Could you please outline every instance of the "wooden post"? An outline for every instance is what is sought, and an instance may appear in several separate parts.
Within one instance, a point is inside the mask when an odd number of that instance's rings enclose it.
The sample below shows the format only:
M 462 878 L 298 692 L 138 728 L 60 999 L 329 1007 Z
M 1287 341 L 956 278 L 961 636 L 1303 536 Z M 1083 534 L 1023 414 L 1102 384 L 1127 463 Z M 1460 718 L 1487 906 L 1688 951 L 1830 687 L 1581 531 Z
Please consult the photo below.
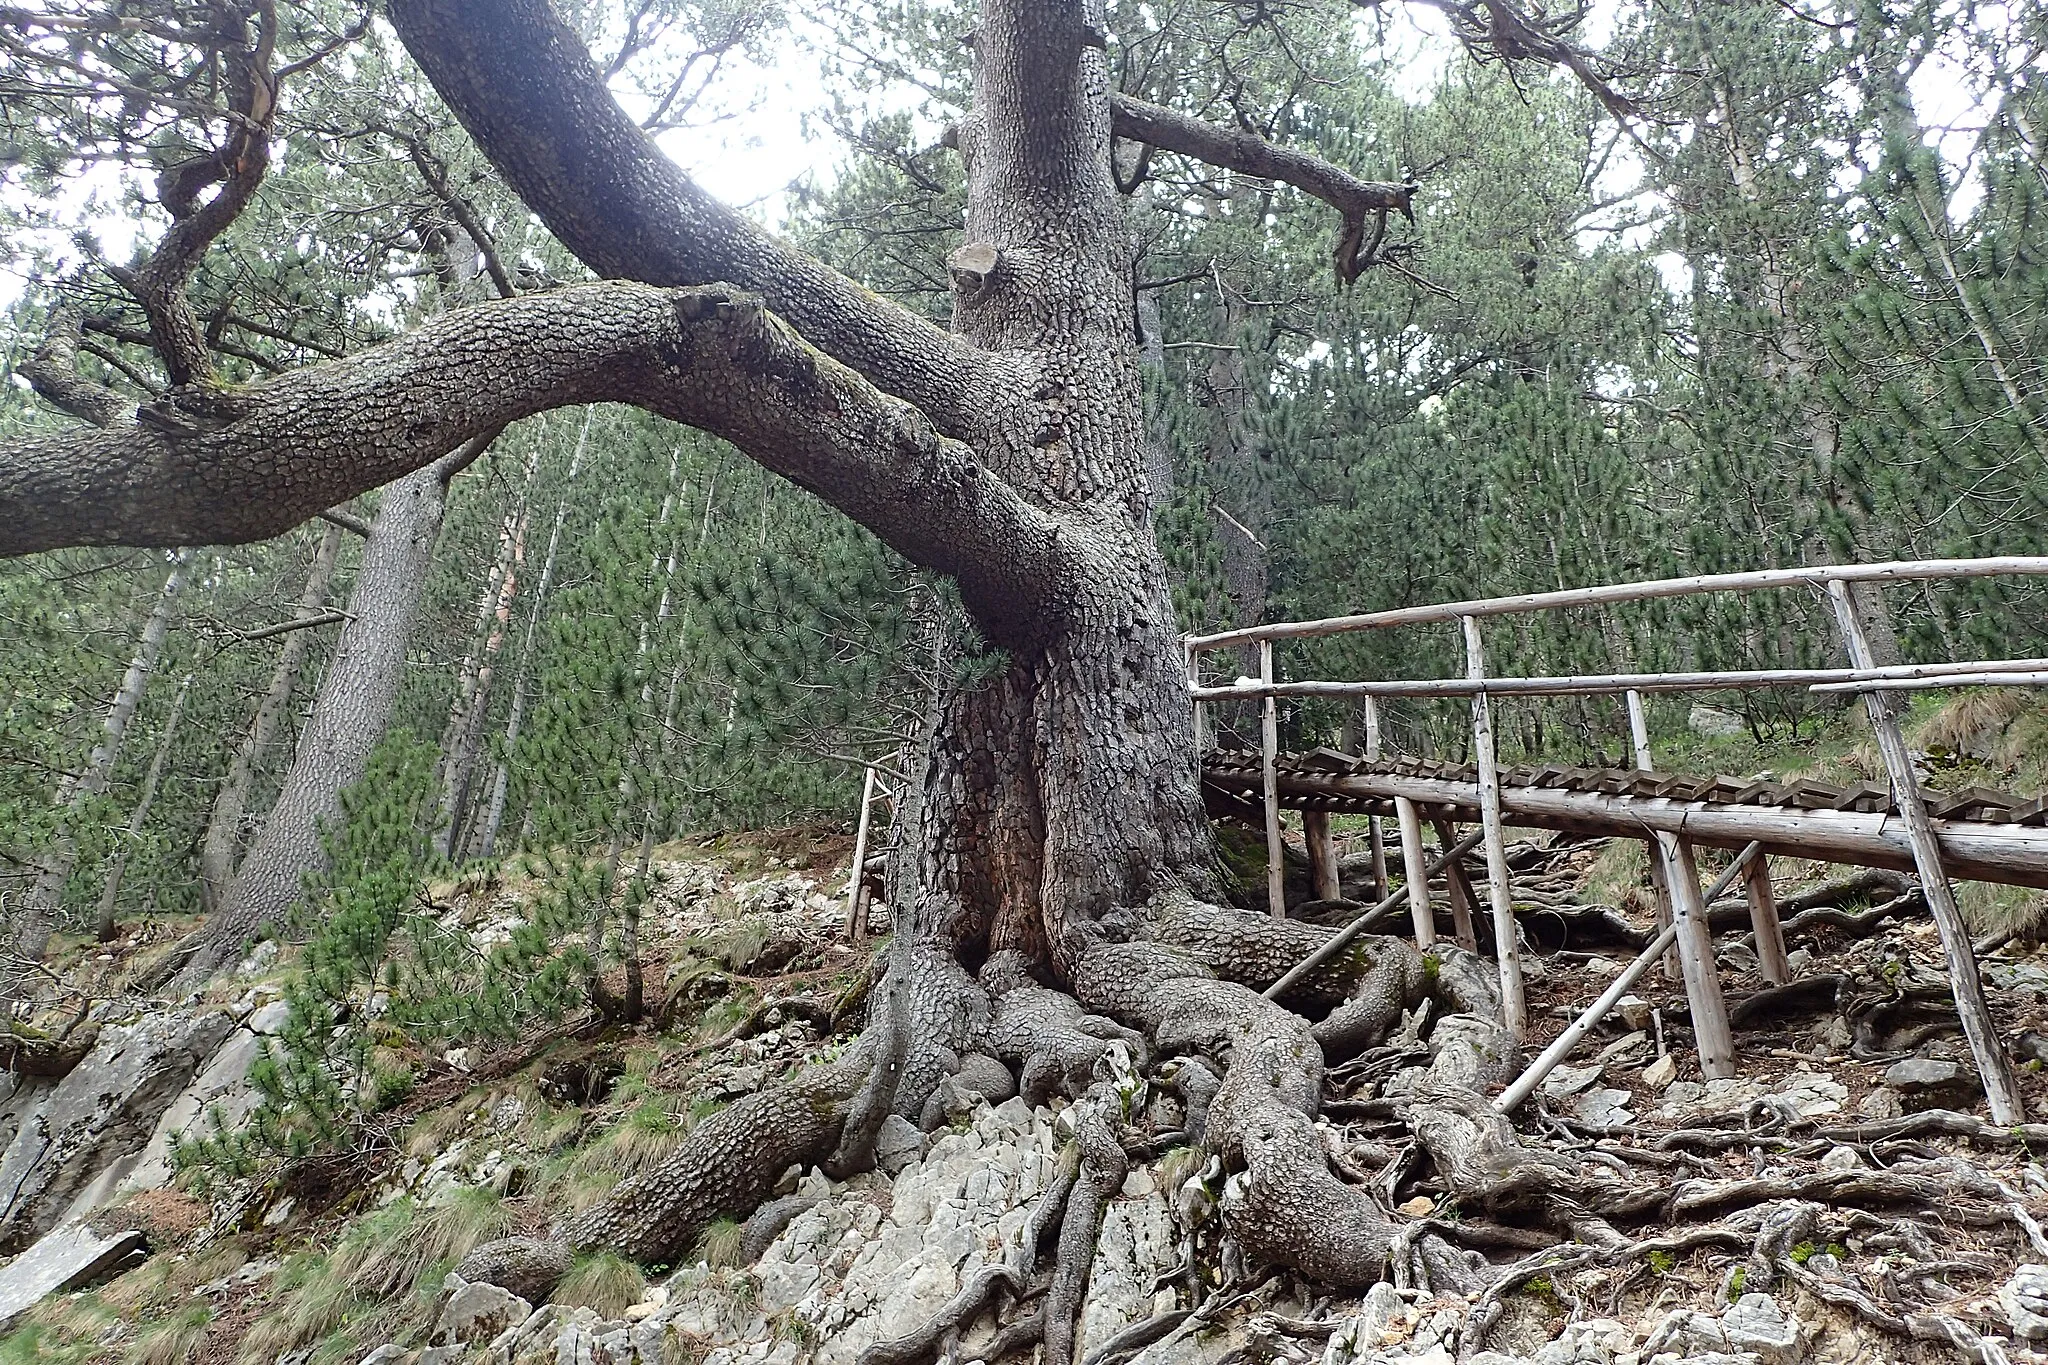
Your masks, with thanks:
M 1305 810 L 1302 814 L 1303 833 L 1310 869 L 1313 899 L 1323 901 L 1335 900 L 1342 897 L 1329 811 Z
M 1429 894 L 1427 868 L 1422 842 L 1419 813 L 1413 802 L 1398 798 L 1395 803 L 1400 836 L 1400 844 L 1416 942 L 1419 948 L 1426 950 L 1433 946 L 1436 940 L 1434 916 Z
M 1646 840 L 1646 844 L 1657 924 L 1660 931 L 1673 925 L 1672 898 L 1666 860 L 1656 839 Z M 1636 765 L 1641 771 L 1654 771 L 1642 698 L 1639 691 L 1631 690 L 1626 693 L 1627 710 Z M 1673 946 L 1664 953 L 1661 966 L 1665 980 L 1679 979 L 1682 973 L 1677 949 Z
M 1538 1086 L 1601 1019 L 1606 1016 L 1656 959 L 1667 954 L 1677 937 L 1676 925 L 1666 926 L 1595 1002 L 1585 1011 L 1496 1099 L 1495 1106 L 1500 1113 L 1510 1113 L 1528 1098 Z M 1701 899 L 1709 905 L 1761 852 L 1761 846 L 1753 843 L 1742 850 Z M 1661 1013 L 1656 1013 L 1660 1055 L 1664 1055 L 1662 1045 Z
M 1972 943 L 1941 861 L 1939 848 L 1911 760 L 1889 696 L 1869 691 L 1863 699 L 1894 788 L 1894 799 L 1905 825 L 1920 881 L 1943 945 L 1960 1021 L 1981 1076 L 1992 1120 L 2002 1126 L 2022 1122 L 2024 1114 L 2014 1073 L 1985 1000 Z M 1827 586 L 1852 667 L 1873 668 L 1874 657 L 1845 582 L 1833 579 Z
M 1738 1069 L 1724 996 L 1715 963 L 1696 861 L 1690 843 L 1669 834 L 1661 835 L 1673 892 L 1675 929 L 1690 1011 L 1703 1076 L 1710 1080 L 1734 1077 Z
M 1284 894 L 1284 847 L 1277 789 L 1276 763 L 1278 746 L 1277 699 L 1268 695 L 1262 701 L 1262 789 L 1268 861 L 1268 891 L 1269 913 L 1276 918 L 1284 918 L 1286 913 Z M 1274 679 L 1272 641 L 1260 641 L 1259 652 L 1261 682 L 1270 684 Z
M 1313 952 L 1286 972 L 1282 977 L 1262 993 L 1265 999 L 1276 999 L 1322 964 L 1341 952 L 1362 933 L 1377 927 L 1407 899 L 1410 888 L 1405 884 L 1385 899 L 1356 917 L 1346 926 L 1326 940 Z M 1483 835 L 1475 833 L 1451 847 L 1440 856 L 1439 864 L 1463 856 L 1482 840 Z M 1425 867 L 1425 880 L 1435 867 Z
M 1766 980 L 1775 985 L 1788 984 L 1792 976 L 1771 880 L 1768 859 L 1760 853 L 1747 860 L 1743 877 L 1744 894 L 1750 911 L 1760 969 Z
M 1472 919 L 1477 900 L 1460 859 L 1448 859 L 1443 866 L 1453 923 L 1453 938 L 1466 951 L 1477 952 L 1476 928 Z M 1438 816 L 1431 819 L 1441 849 L 1449 850 L 1459 843 L 1455 825 L 1445 817 Z
M 866 918 L 863 898 L 867 849 L 871 825 L 871 811 L 877 776 L 875 767 L 869 766 L 865 771 L 847 901 L 849 942 L 857 946 L 864 942 L 866 934 Z
M 1207 753 L 1210 746 L 1208 730 L 1208 702 L 1198 699 L 1193 702 L 1194 743 L 1198 757 Z M 1187 675 L 1191 693 L 1201 687 L 1200 654 L 1191 644 L 1184 642 Z
M 1518 935 L 1506 857 L 1499 788 L 1488 697 L 1483 690 L 1475 694 L 1472 701 L 1473 738 L 1497 957 L 1501 977 L 1504 1024 L 1517 1041 L 1526 1036 L 1528 1019 L 1519 955 Z M 1460 617 L 1466 646 L 1468 678 L 1475 682 L 1484 680 L 1484 662 L 1481 638 L 1476 618 Z
M 1388 893 L 1386 853 L 1380 816 L 1368 816 L 1368 821 L 1372 891 L 1371 898 L 1375 903 L 1384 899 Z M 1364 698 L 1363 707 L 1366 729 L 1365 757 L 1369 763 L 1377 763 L 1381 753 L 1381 726 L 1377 700 L 1369 696 Z

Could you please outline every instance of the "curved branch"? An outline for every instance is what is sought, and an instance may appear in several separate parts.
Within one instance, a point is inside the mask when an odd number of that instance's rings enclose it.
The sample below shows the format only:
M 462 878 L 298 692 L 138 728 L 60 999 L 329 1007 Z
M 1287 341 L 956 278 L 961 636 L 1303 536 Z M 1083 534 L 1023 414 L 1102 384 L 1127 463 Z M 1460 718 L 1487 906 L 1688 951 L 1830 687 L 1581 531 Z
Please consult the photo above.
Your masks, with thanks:
M 392 0 L 388 14 L 406 46 L 447 104 L 517 193 L 575 255 L 599 274 L 670 286 L 728 281 L 756 292 L 815 346 L 923 410 L 948 436 L 973 432 L 989 411 L 989 360 L 935 325 L 872 293 L 805 253 L 789 248 L 706 193 L 665 156 L 614 100 L 583 44 L 543 0 Z
M 752 298 L 723 286 L 678 290 L 606 281 L 457 310 L 387 344 L 231 391 L 183 390 L 139 410 L 132 425 L 30 437 L 0 448 L 0 556 L 84 543 L 159 546 L 248 541 L 269 537 L 434 460 L 480 432 L 552 408 L 607 400 L 632 404 L 730 439 L 758 461 L 848 513 L 914 562 L 954 576 L 985 618 L 999 624 L 1038 604 L 1059 541 L 1052 523 L 908 404 L 888 396 L 812 346 Z
M 123 420 L 132 410 L 132 405 L 112 390 L 87 379 L 78 369 L 82 322 L 76 309 L 62 302 L 51 310 L 45 338 L 31 357 L 16 370 L 27 381 L 35 393 L 54 406 L 97 427 L 109 427 Z
M 1375 260 L 1373 248 L 1360 249 L 1367 237 L 1366 220 L 1371 217 L 1378 224 L 1370 239 L 1375 248 L 1383 235 L 1386 214 L 1396 211 L 1413 221 L 1412 200 L 1417 184 L 1364 181 L 1320 157 L 1273 143 L 1248 131 L 1221 126 L 1120 93 L 1111 97 L 1114 134 L 1229 170 L 1289 184 L 1339 210 L 1345 224 L 1335 254 L 1338 277 L 1347 284 Z

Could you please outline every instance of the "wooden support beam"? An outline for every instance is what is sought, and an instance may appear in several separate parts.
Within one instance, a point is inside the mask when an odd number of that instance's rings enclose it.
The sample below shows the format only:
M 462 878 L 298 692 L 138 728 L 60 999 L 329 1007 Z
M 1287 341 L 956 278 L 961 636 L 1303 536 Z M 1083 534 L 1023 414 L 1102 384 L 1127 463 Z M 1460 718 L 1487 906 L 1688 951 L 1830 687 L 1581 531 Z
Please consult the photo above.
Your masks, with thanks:
M 1708 1080 L 1734 1077 L 1737 1072 L 1736 1059 L 1725 1001 L 1713 956 L 1711 937 L 1691 842 L 1667 834 L 1660 837 L 1673 890 L 1674 926 L 1702 1073 Z
M 1501 788 L 1502 810 L 1519 825 L 1562 830 L 1591 837 L 1641 837 L 1654 830 L 1681 834 L 1699 846 L 1740 849 L 1754 840 L 1773 855 L 1910 871 L 1917 867 L 1899 817 L 1887 813 L 1704 803 L 1669 797 L 1648 797 L 1515 785 Z M 1933 824 L 1944 863 L 1957 878 L 2048 889 L 2048 827 L 1942 818 Z M 1281 793 L 1380 802 L 1390 811 L 1394 799 L 1407 798 L 1426 808 L 1452 808 L 1450 816 L 1468 820 L 1479 812 L 1479 794 L 1475 781 L 1367 772 L 1308 776 L 1295 772 L 1280 778 Z M 1247 778 L 1247 801 L 1257 801 Z
M 1262 790 L 1268 862 L 1268 892 L 1269 914 L 1275 918 L 1285 918 L 1286 912 L 1284 889 L 1284 847 L 1277 787 L 1278 720 L 1276 699 L 1268 695 L 1261 703 Z M 1261 682 L 1270 683 L 1274 680 L 1273 643 L 1261 640 L 1259 647 Z
M 1478 691 L 1472 701 L 1473 736 L 1496 953 L 1502 988 L 1503 1022 L 1516 1041 L 1526 1037 L 1528 1018 L 1505 847 L 1498 772 L 1494 749 L 1489 700 L 1485 691 Z M 1468 677 L 1475 682 L 1484 680 L 1483 646 L 1476 618 L 1460 618 L 1466 647 Z
M 1213 744 L 1208 721 L 1208 703 L 1197 696 L 1193 706 L 1193 722 L 1195 749 L 1198 756 L 1206 754 Z M 1184 651 L 1190 694 L 1198 694 L 1202 691 L 1200 661 L 1200 652 L 1194 649 L 1184 641 Z
M 1427 950 L 1436 942 L 1434 915 L 1430 900 L 1427 869 L 1422 844 L 1419 812 L 1412 802 L 1403 800 L 1395 802 L 1400 835 L 1400 844 L 1416 942 L 1419 948 Z
M 1676 925 L 1666 925 L 1587 1010 L 1582 1013 L 1497 1099 L 1494 1107 L 1503 1114 L 1511 1113 L 1527 1100 L 1541 1082 L 1612 1009 L 1658 958 L 1669 954 L 1677 939 Z M 1702 902 L 1710 905 L 1755 858 L 1760 858 L 1760 846 L 1753 844 L 1743 850 L 1701 898 Z
M 1383 900 L 1358 916 L 1261 993 L 1268 1000 L 1277 999 L 1310 972 L 1342 951 L 1361 934 L 1376 928 L 1390 915 L 1396 913 L 1408 897 L 1409 887 L 1404 884 Z M 1438 869 L 1464 856 L 1481 842 L 1483 834 L 1475 833 L 1449 847 L 1425 872 L 1424 880 Z
M 866 935 L 866 916 L 863 898 L 866 879 L 867 850 L 871 826 L 871 813 L 877 778 L 876 768 L 868 766 L 865 770 L 847 898 L 848 939 L 856 948 L 864 942 Z
M 1658 841 L 1653 838 L 1645 841 L 1657 924 L 1660 931 L 1674 924 L 1672 898 L 1666 860 Z M 1644 771 L 1655 771 L 1649 742 L 1645 713 L 1641 692 L 1632 689 L 1625 694 L 1632 747 L 1637 768 Z M 1673 945 L 1663 954 L 1662 973 L 1666 980 L 1678 980 L 1683 973 L 1673 937 Z
M 1370 815 L 1368 819 L 1370 862 L 1372 881 L 1372 899 L 1376 902 L 1385 898 L 1388 893 L 1387 863 L 1384 838 L 1379 815 Z M 1381 723 L 1377 700 L 1367 696 L 1362 704 L 1366 730 L 1365 758 L 1370 762 L 1377 762 L 1381 755 Z
M 1863 700 L 1893 784 L 1894 799 L 1905 824 L 1919 878 L 1947 956 L 1949 974 L 1962 1027 L 1981 1076 L 1993 1122 L 2006 1126 L 2024 1120 L 2017 1079 L 1986 1002 L 1971 940 L 1950 886 L 1935 833 L 1890 696 L 1869 691 Z M 1835 580 L 1827 585 L 1838 626 L 1853 667 L 1872 668 L 1874 655 L 1845 583 Z
M 1311 810 L 1302 812 L 1302 822 L 1305 846 L 1309 863 L 1313 898 L 1322 902 L 1341 898 L 1337 861 L 1329 812 Z
M 1474 915 L 1478 901 L 1460 858 L 1449 858 L 1442 863 L 1453 922 L 1453 938 L 1465 951 L 1477 952 L 1477 942 Z M 1448 850 L 1460 843 L 1454 823 L 1444 817 L 1433 817 L 1432 824 L 1441 849 Z
M 1744 895 L 1750 911 L 1760 969 L 1766 980 L 1775 985 L 1786 984 L 1793 978 L 1771 879 L 1768 859 L 1760 853 L 1746 861 L 1743 878 Z

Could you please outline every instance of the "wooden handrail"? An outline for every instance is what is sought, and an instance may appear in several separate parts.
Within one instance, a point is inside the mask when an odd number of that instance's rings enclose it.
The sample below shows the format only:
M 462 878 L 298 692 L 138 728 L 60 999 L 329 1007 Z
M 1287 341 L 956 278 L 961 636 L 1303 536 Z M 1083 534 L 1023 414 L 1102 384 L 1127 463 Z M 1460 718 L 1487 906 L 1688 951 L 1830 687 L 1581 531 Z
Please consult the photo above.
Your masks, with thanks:
M 1480 681 L 1465 679 L 1393 680 L 1366 682 L 1311 681 L 1237 684 L 1189 689 L 1196 700 L 1215 701 L 1287 696 L 1337 696 L 1459 698 L 1484 692 L 1493 696 L 1548 696 L 1641 692 L 1735 690 L 1806 685 L 1816 691 L 1856 691 L 1860 684 L 1887 682 L 1892 688 L 1939 687 L 1975 684 L 2016 685 L 2042 681 L 2039 675 L 2048 670 L 2048 658 L 1883 666 L 1871 669 L 1830 668 L 1491 678 Z
M 1406 625 L 1452 622 L 1464 617 L 1487 617 L 1587 605 L 1603 605 L 1722 592 L 1781 588 L 1837 582 L 1874 582 L 1961 579 L 2007 575 L 2048 575 L 2048 556 L 2009 556 L 1773 569 L 1664 579 L 1411 607 L 1357 615 L 1255 626 L 1186 639 L 1190 652 L 1202 652 L 1266 640 L 1297 639 Z

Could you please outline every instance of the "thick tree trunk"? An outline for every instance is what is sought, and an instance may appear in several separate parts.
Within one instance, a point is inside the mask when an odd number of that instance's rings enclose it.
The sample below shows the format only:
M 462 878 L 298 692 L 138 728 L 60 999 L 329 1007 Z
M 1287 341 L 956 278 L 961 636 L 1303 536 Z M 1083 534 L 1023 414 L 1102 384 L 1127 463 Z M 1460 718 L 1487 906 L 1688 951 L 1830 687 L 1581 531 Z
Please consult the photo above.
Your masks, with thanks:
M 241 837 L 241 825 L 254 775 L 286 712 L 313 636 L 309 629 L 288 632 L 264 694 L 211 807 L 199 859 L 202 901 L 209 914 L 217 910 L 233 878 Z M 314 617 L 325 608 L 344 533 L 340 526 L 326 525 L 316 547 L 296 616 L 300 621 Z
M 325 867 L 324 833 L 342 813 L 342 793 L 362 777 L 372 750 L 385 733 L 402 678 L 409 639 L 445 511 L 451 463 L 468 452 L 461 452 L 400 478 L 384 490 L 346 609 L 349 615 L 276 802 L 178 981 L 194 986 L 238 952 L 251 936 L 279 927 L 301 893 L 305 879 Z
M 180 683 L 158 739 L 157 746 L 122 838 L 112 859 L 102 890 L 96 918 L 96 937 L 101 942 L 110 942 L 116 935 L 116 910 L 128 860 L 144 829 L 170 755 L 193 676 L 188 673 Z
M 172 623 L 178 600 L 186 583 L 193 551 L 179 550 L 141 631 L 136 650 L 103 718 L 100 737 L 82 770 L 70 779 L 58 802 L 64 808 L 50 847 L 39 861 L 36 877 L 13 923 L 10 959 L 0 971 L 0 1004 L 26 998 L 30 976 L 41 963 L 61 910 L 64 891 L 78 857 L 76 823 L 90 801 L 102 794 L 110 781 L 128 725 L 138 707 Z

